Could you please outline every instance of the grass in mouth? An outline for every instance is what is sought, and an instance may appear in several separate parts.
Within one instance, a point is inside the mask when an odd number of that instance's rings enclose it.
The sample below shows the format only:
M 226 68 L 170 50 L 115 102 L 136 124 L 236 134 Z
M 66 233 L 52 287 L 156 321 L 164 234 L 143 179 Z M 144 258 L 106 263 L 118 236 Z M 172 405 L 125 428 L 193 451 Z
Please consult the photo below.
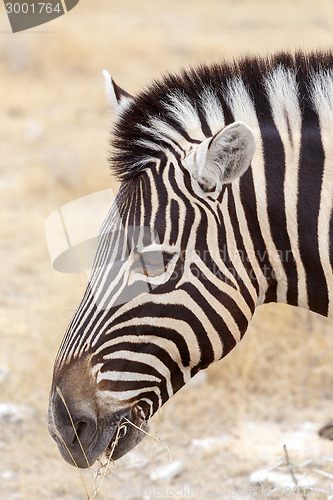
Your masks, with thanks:
M 58 436 L 62 442 L 73 462 L 80 476 L 88 500 L 93 500 L 98 498 L 100 490 L 105 478 L 111 474 L 112 470 L 111 466 L 114 466 L 115 461 L 111 458 L 120 439 L 126 435 L 127 431 L 127 425 L 131 425 L 144 434 L 163 446 L 168 453 L 170 464 L 172 461 L 172 456 L 169 448 L 162 440 L 159 436 L 156 437 L 146 431 L 140 426 L 138 426 L 125 417 L 120 422 L 116 430 L 114 439 L 108 448 L 106 463 L 101 463 L 95 475 L 90 465 L 82 444 L 77 433 L 74 422 L 67 404 L 60 388 L 58 386 L 56 390 L 62 401 L 70 418 L 70 421 L 76 436 L 92 477 L 94 490 L 93 494 L 91 497 L 81 471 L 66 444 L 59 433 Z

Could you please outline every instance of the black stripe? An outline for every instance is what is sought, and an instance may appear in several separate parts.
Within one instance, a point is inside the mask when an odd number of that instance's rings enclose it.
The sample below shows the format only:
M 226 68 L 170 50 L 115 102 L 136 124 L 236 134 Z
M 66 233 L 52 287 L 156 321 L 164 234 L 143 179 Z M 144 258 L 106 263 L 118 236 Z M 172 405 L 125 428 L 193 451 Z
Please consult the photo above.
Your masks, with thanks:
M 201 106 L 197 105 L 197 111 L 201 126 L 202 131 L 207 138 L 212 136 L 213 134 L 208 124 L 204 110 L 202 110 Z
M 318 118 L 317 119 L 317 124 L 310 127 L 303 123 L 301 138 L 301 147 L 299 177 L 299 192 L 297 209 L 299 244 L 301 258 L 305 268 L 309 307 L 313 311 L 317 312 L 325 316 L 328 314 L 328 292 L 325 275 L 321 264 L 318 245 L 318 223 L 322 178 L 323 171 L 324 167 L 325 155 L 321 139 Z
M 329 228 L 328 244 L 331 266 L 333 269 L 333 213 L 332 211 L 331 216 Z
M 166 157 L 160 161 L 159 169 L 152 169 L 153 179 L 156 188 L 158 200 L 158 208 L 156 212 L 155 219 L 154 221 L 151 221 L 151 225 L 154 229 L 155 234 L 158 238 L 158 243 L 162 243 L 165 239 L 166 221 L 166 209 L 168 202 L 169 196 L 164 182 L 162 178 L 165 167 L 167 163 Z
M 240 180 L 240 196 L 241 202 L 244 208 L 244 212 L 248 227 L 253 244 L 255 256 L 259 264 L 268 283 L 268 288 L 265 299 L 265 302 L 276 302 L 276 290 L 277 284 L 275 278 L 272 273 L 272 268 L 267 251 L 266 245 L 264 241 L 259 223 L 257 209 L 256 198 L 252 172 L 252 168 L 249 168 L 242 176 Z
M 170 242 L 170 246 L 176 243 L 178 237 L 179 229 L 179 219 L 180 213 L 179 204 L 176 200 L 172 199 L 170 205 L 170 211 L 169 216 L 171 220 Z

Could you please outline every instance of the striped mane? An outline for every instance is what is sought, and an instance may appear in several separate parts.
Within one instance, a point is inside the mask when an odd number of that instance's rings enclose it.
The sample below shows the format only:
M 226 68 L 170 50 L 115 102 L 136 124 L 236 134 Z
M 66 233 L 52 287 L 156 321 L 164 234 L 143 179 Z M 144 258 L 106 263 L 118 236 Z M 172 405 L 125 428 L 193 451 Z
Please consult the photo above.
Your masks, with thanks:
M 121 181 L 138 176 L 151 162 L 153 158 L 162 157 L 171 149 L 182 141 L 189 145 L 199 142 L 215 133 L 222 127 L 235 120 L 225 99 L 225 90 L 236 78 L 243 83 L 254 104 L 261 125 L 271 121 L 271 107 L 267 90 L 267 78 L 282 69 L 284 74 L 292 72 L 296 79 L 298 96 L 303 123 L 317 121 L 317 116 L 313 109 L 313 99 L 311 95 L 311 77 L 319 73 L 332 75 L 333 61 L 333 52 L 317 52 L 309 54 L 299 53 L 293 54 L 281 53 L 272 57 L 262 58 L 258 57 L 246 58 L 228 63 L 217 64 L 184 70 L 178 74 L 168 74 L 160 80 L 154 81 L 150 87 L 138 95 L 130 106 L 121 114 L 115 125 L 111 142 L 112 150 L 110 161 L 112 172 Z

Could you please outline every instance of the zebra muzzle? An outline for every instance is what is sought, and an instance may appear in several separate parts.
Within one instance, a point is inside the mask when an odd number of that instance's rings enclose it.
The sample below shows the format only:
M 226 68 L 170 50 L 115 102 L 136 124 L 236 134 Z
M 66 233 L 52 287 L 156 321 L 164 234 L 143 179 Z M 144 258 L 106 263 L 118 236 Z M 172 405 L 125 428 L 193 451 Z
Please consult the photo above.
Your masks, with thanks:
M 90 408 L 86 406 L 85 411 L 76 412 L 68 408 L 63 408 L 64 412 L 54 411 L 55 407 L 51 405 L 50 411 L 49 432 L 57 444 L 62 457 L 70 464 L 82 468 L 89 468 L 104 453 L 113 460 L 117 460 L 137 445 L 143 438 L 148 429 L 148 423 L 144 413 L 139 405 L 114 412 L 101 418 Z

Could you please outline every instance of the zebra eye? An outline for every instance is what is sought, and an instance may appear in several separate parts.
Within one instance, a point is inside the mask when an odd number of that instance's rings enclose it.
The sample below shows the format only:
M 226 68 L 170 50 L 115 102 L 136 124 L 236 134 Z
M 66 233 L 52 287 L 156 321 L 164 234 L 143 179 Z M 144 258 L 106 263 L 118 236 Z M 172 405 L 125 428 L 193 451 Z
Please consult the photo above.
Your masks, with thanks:
M 139 254 L 137 259 L 134 265 L 134 269 L 149 277 L 157 276 L 165 272 L 169 263 L 174 255 L 166 252 L 158 251 L 150 251 Z

